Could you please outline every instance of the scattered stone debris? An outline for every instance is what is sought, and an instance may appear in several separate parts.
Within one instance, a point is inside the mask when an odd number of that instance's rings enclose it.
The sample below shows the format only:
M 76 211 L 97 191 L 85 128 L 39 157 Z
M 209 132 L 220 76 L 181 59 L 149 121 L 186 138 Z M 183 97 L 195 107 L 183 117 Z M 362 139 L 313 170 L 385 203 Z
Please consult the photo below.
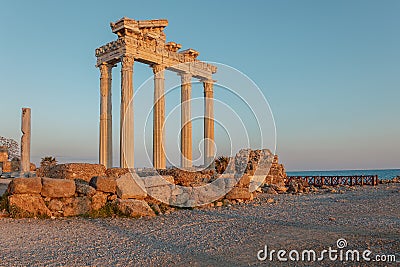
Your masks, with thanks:
M 287 192 L 290 193 L 308 193 L 309 191 L 309 184 L 305 181 L 301 179 L 293 179 L 289 182 Z
M 200 203 L 195 209 L 207 209 L 217 207 L 227 207 L 252 201 L 259 191 L 271 195 L 283 194 L 332 193 L 343 193 L 347 190 L 352 190 L 352 186 L 331 186 L 323 185 L 319 187 L 308 184 L 304 179 L 288 179 L 283 165 L 278 163 L 278 157 L 271 154 L 270 150 L 245 150 L 238 151 L 236 156 L 223 167 L 219 166 L 219 170 L 224 169 L 226 173 L 220 174 L 215 170 L 187 171 L 171 168 L 166 170 L 140 169 L 133 173 L 130 169 L 116 168 L 105 169 L 104 165 L 94 164 L 83 164 L 73 163 L 42 167 L 37 170 L 38 177 L 13 179 L 2 199 L 0 208 L 4 209 L 0 217 L 48 217 L 52 218 L 74 216 L 109 217 L 116 216 L 141 217 L 168 214 L 175 210 L 175 206 L 183 208 L 192 208 Z M 210 183 L 214 184 L 204 191 L 194 190 Z M 267 198 L 265 202 L 273 204 L 277 201 L 273 198 Z M 220 189 L 226 190 L 226 194 L 220 196 L 216 195 Z M 398 177 L 389 182 L 399 182 Z
M 398 183 L 400 183 L 400 176 L 398 176 L 391 179 L 385 180 L 379 180 L 379 183 L 382 184 Z
M 80 179 L 84 180 L 88 182 L 90 181 L 92 177 L 99 176 L 106 176 L 106 168 L 102 165 L 98 164 L 78 163 L 70 163 L 66 164 L 58 164 L 54 166 L 45 166 L 37 169 L 36 174 L 37 177 L 45 177 L 61 179 Z

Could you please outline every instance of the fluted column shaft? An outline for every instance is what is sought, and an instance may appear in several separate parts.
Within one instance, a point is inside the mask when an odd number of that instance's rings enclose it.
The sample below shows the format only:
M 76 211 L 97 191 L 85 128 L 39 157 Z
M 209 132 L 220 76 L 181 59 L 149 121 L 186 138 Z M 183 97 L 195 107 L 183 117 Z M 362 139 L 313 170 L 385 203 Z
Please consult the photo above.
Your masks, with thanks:
M 164 147 L 165 143 L 165 134 L 164 130 L 165 114 L 165 96 L 164 98 L 165 90 L 165 83 L 164 73 L 165 67 L 160 65 L 153 65 L 154 81 L 154 98 L 153 121 L 153 164 L 154 168 L 159 169 L 166 169 L 166 160 Z
M 112 66 L 104 62 L 100 67 L 100 125 L 99 150 L 99 163 L 102 164 L 108 168 L 112 167 L 112 118 L 111 81 L 112 77 L 111 73 L 112 69 Z
M 122 65 L 121 70 L 121 104 L 120 127 L 120 166 L 123 168 L 134 168 L 134 122 L 133 99 L 133 72 L 134 58 L 130 56 L 123 56 L 121 61 Z
M 191 111 L 191 103 L 190 105 L 191 97 L 191 88 L 192 90 L 191 80 L 192 76 L 186 72 L 181 75 L 181 168 L 188 168 L 192 167 L 192 134 Z
M 204 90 L 204 142 L 204 165 L 209 167 L 213 167 L 214 159 L 214 110 L 213 87 L 213 81 L 208 80 L 203 82 Z

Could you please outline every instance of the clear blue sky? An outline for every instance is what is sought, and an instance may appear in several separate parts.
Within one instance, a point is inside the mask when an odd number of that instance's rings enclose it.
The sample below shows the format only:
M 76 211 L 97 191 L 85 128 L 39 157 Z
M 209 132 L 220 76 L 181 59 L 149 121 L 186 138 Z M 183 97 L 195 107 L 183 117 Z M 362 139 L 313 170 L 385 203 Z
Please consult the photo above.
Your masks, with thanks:
M 99 71 L 95 67 L 94 49 L 114 39 L 108 24 L 124 16 L 136 19 L 167 18 L 170 24 L 166 29 L 167 39 L 200 51 L 200 59 L 224 63 L 242 71 L 258 85 L 269 102 L 274 115 L 277 128 L 277 152 L 288 170 L 387 168 L 400 168 L 400 1 L 350 1 L 346 0 L 318 1 L 132 1 L 3 1 L 0 10 L 0 47 L 2 63 L 0 67 L 0 135 L 20 140 L 20 107 L 32 107 L 32 156 L 36 163 L 42 156 L 53 155 L 62 160 L 97 162 L 99 101 Z M 118 131 L 119 72 L 114 69 L 114 143 L 116 148 Z M 152 75 L 148 66 L 135 64 L 135 87 Z M 145 156 L 137 152 L 136 163 Z M 135 116 L 140 116 L 140 111 L 135 110 Z M 135 135 L 142 135 L 136 128 Z

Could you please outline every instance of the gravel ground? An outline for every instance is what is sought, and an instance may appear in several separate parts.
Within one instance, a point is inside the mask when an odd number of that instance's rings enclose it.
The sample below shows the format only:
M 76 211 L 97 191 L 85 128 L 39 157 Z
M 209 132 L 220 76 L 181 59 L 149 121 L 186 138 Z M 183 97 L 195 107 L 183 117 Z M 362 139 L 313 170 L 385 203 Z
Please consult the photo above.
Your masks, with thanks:
M 261 194 L 251 203 L 211 209 L 180 210 L 167 215 L 162 215 L 155 218 L 129 219 L 122 218 L 96 219 L 72 218 L 51 220 L 25 219 L 0 219 L 0 266 L 26 265 L 51 266 L 173 266 L 226 266 L 279 265 L 276 259 L 272 263 L 267 260 L 262 262 L 257 259 L 257 252 L 267 245 L 269 249 L 301 250 L 310 249 L 320 252 L 330 246 L 335 250 L 337 238 L 345 238 L 348 245 L 345 249 L 371 250 L 374 254 L 394 254 L 400 262 L 400 184 L 388 184 L 375 187 L 365 186 L 339 193 L 320 193 L 304 195 L 271 195 Z M 364 266 L 366 262 L 333 262 L 325 260 L 323 266 Z M 291 266 L 315 265 L 321 267 L 321 262 L 289 262 Z M 396 266 L 396 263 L 385 263 L 389 266 Z M 368 264 L 375 267 L 377 262 Z M 274 199 L 273 203 L 269 203 L 270 198 Z

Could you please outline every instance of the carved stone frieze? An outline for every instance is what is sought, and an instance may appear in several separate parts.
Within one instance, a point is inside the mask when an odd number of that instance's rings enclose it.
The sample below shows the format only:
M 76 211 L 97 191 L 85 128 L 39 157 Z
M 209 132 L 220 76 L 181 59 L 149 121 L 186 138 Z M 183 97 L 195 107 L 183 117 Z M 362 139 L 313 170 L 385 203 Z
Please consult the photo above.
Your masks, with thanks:
M 184 63 L 191 63 L 189 70 L 194 77 L 210 79 L 217 69 L 215 66 L 198 60 L 199 52 L 193 49 L 188 49 L 179 51 L 183 45 L 173 42 L 165 42 L 164 28 L 168 25 L 168 21 L 163 19 L 157 20 L 152 20 L 138 21 L 127 18 L 123 18 L 118 21 L 110 24 L 112 31 L 118 35 L 118 39 L 96 49 L 95 54 L 97 58 L 97 66 L 100 66 L 103 62 L 114 64 L 118 62 L 128 53 L 135 56 L 135 60 L 143 62 L 151 65 L 156 64 L 162 64 L 167 68 L 180 70 L 179 67 L 172 67 Z

